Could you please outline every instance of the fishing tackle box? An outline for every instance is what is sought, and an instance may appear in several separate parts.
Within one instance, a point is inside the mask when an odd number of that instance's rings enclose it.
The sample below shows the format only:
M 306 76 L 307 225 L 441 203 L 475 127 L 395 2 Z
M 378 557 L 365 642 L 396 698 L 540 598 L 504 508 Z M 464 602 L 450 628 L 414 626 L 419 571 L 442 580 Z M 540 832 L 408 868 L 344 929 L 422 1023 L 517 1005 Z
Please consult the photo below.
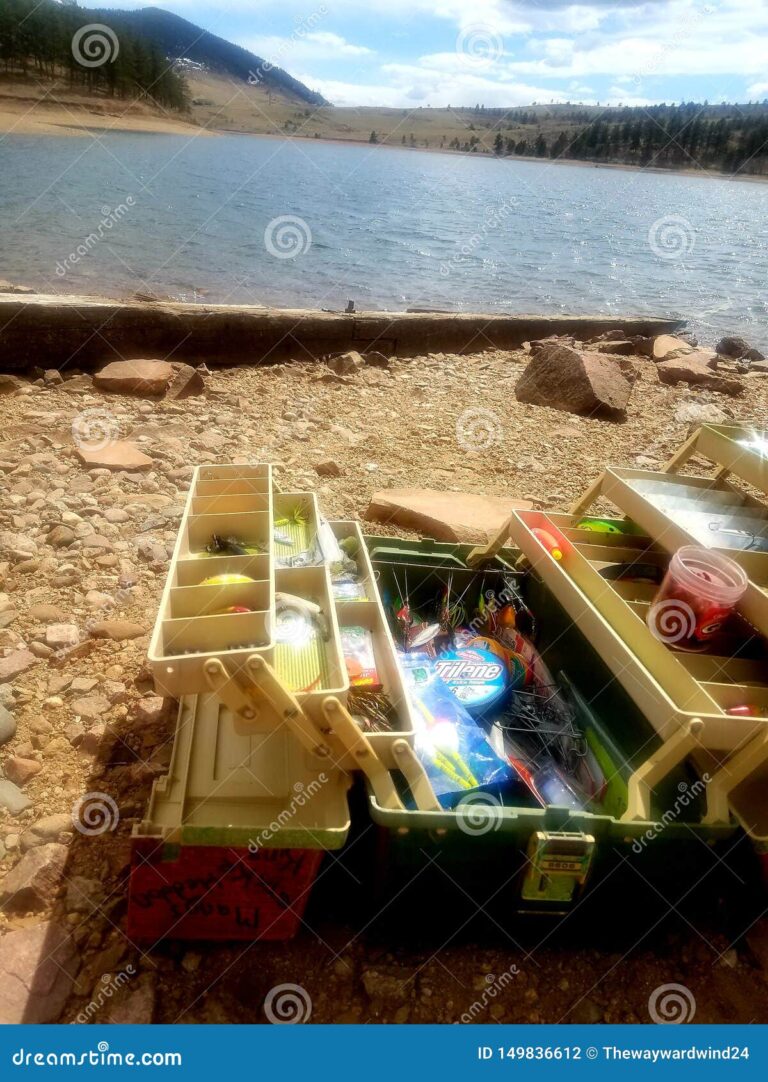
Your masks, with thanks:
M 484 907 L 497 893 L 506 912 L 563 912 L 573 908 L 586 890 L 599 888 L 623 861 L 631 864 L 632 883 L 661 882 L 670 874 L 675 882 L 695 882 L 721 861 L 738 828 L 734 821 L 706 822 L 705 786 L 691 765 L 680 760 L 655 787 L 647 817 L 625 819 L 630 781 L 659 743 L 653 727 L 610 672 L 583 623 L 573 620 L 534 568 L 518 569 L 521 550 L 498 546 L 478 565 L 479 550 L 469 545 L 368 536 L 366 540 L 381 592 L 396 592 L 405 579 L 415 609 L 423 596 L 437 593 L 451 581 L 459 595 L 472 582 L 477 593 L 498 592 L 511 576 L 536 618 L 538 650 L 574 708 L 577 721 L 609 781 L 602 812 L 576 811 L 567 808 L 474 804 L 470 796 L 455 809 L 407 810 L 383 807 L 368 785 L 368 815 L 379 828 L 376 886 L 381 899 L 394 899 L 412 886 L 430 880 L 432 891 L 453 891 L 457 901 L 473 899 L 470 907 Z
M 329 529 L 353 552 L 362 596 L 354 600 L 336 598 L 328 565 L 311 566 L 300 555 L 316 543 L 321 521 L 314 494 L 277 492 L 269 465 L 215 465 L 195 468 L 148 653 L 158 694 L 180 699 L 169 775 L 155 781 L 146 816 L 134 831 L 129 925 L 137 939 L 155 939 L 168 934 L 183 938 L 284 937 L 295 932 L 324 851 L 342 848 L 351 829 L 347 792 L 355 772 L 363 771 L 385 806 L 402 806 L 382 755 L 414 777 L 421 768 L 412 750 L 413 723 L 399 665 L 360 528 L 356 522 L 335 522 Z M 350 687 L 340 630 L 348 626 L 369 632 L 377 676 L 395 711 L 392 731 L 363 733 L 348 711 Z

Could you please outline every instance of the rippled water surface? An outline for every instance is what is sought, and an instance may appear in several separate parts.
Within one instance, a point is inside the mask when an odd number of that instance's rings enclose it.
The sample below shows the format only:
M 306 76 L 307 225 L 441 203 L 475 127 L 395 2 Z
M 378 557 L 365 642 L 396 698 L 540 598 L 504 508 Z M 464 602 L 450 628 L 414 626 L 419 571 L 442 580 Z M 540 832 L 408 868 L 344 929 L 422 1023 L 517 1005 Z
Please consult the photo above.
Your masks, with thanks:
M 115 134 L 96 139 L 8 136 L 0 139 L 0 277 L 59 292 L 122 295 L 149 290 L 186 299 L 339 308 L 352 298 L 359 308 L 431 307 L 460 310 L 550 313 L 683 314 L 709 345 L 723 332 L 739 333 L 767 347 L 766 244 L 768 237 L 768 185 L 724 180 L 333 144 L 240 136 L 203 137 Z

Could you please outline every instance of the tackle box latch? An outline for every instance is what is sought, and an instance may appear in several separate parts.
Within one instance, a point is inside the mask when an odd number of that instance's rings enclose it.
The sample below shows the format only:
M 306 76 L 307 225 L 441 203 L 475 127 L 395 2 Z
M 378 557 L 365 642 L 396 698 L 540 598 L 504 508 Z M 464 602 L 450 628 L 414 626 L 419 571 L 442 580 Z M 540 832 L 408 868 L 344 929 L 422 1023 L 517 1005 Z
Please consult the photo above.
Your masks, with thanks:
M 522 910 L 542 910 L 552 912 L 563 912 L 573 903 L 587 879 L 594 855 L 595 841 L 594 836 L 578 832 L 556 831 L 537 831 L 530 837 L 526 856 L 528 861 L 521 892 Z

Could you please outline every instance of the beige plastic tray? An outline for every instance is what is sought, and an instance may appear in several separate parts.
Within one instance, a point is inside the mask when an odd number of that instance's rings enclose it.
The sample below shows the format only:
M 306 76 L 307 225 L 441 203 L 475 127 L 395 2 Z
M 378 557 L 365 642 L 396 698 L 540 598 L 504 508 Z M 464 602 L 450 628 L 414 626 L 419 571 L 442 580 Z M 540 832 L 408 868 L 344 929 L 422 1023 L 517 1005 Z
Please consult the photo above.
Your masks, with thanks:
M 220 465 L 195 468 L 148 653 L 159 695 L 176 696 L 209 690 L 204 675 L 205 662 L 213 656 L 221 657 L 229 671 L 237 671 L 255 651 L 271 655 L 274 605 L 272 478 L 270 465 Z M 258 549 L 256 555 L 212 556 L 205 554 L 214 534 L 237 537 Z M 253 582 L 224 585 L 203 585 L 209 577 L 234 573 L 250 576 Z M 235 605 L 244 605 L 254 611 L 232 615 L 221 611 Z
M 173 753 L 168 775 L 155 782 L 146 817 L 134 831 L 135 836 L 159 838 L 170 844 L 254 846 L 261 848 L 337 849 L 343 845 L 349 829 L 348 790 L 352 777 L 308 753 L 285 726 L 277 729 L 269 720 L 246 733 L 239 732 L 230 711 L 212 694 L 184 697 L 180 703 Z

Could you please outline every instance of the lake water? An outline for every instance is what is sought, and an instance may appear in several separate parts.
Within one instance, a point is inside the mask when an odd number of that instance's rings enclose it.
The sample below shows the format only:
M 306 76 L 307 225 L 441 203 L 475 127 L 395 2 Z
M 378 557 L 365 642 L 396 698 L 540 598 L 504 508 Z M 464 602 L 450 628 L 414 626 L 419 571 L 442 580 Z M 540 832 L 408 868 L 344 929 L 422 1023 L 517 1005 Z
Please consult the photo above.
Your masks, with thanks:
M 359 309 L 433 308 L 518 313 L 678 314 L 688 318 L 706 345 L 725 332 L 737 333 L 768 347 L 766 260 L 768 233 L 768 185 L 702 178 L 324 143 L 238 136 L 204 138 L 118 133 L 96 139 L 10 136 L 0 138 L 0 277 L 57 292 L 120 295 L 149 290 L 183 299 L 340 309 L 352 298 Z

